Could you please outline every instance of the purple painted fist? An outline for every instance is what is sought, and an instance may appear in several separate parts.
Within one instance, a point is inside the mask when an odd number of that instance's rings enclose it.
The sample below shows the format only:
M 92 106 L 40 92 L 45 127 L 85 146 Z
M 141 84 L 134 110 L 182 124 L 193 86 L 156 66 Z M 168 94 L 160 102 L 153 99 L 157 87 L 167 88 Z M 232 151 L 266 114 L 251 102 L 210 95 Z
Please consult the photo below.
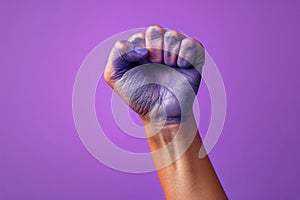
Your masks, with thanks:
M 179 122 L 187 115 L 191 114 L 193 101 L 198 90 L 201 78 L 201 69 L 205 61 L 205 52 L 203 47 L 200 43 L 177 32 L 172 30 L 167 30 L 158 26 L 150 26 L 145 33 L 138 33 L 133 35 L 127 40 L 120 41 L 116 43 L 111 52 L 104 74 L 104 79 L 141 118 L 146 121 L 151 121 L 155 120 L 159 121 L 164 120 Z

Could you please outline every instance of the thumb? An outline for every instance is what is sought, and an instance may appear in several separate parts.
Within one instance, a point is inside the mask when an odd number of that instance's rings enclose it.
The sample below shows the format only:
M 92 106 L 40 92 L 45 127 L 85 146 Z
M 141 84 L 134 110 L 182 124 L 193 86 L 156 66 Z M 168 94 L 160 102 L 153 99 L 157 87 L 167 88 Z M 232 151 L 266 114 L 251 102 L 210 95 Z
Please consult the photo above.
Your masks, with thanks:
M 120 52 L 121 56 L 122 57 L 124 61 L 129 62 L 140 62 L 144 60 L 148 57 L 148 53 L 149 53 L 147 49 L 140 46 L 138 46 L 134 44 L 130 44 L 127 49 L 126 52 Z
M 125 40 L 121 40 L 123 41 L 118 41 L 113 48 L 111 52 L 106 66 L 105 73 L 106 80 L 109 82 L 113 81 L 113 82 L 123 76 L 124 73 L 135 65 L 139 65 L 139 63 L 142 63 L 146 61 L 149 53 L 147 49 Z

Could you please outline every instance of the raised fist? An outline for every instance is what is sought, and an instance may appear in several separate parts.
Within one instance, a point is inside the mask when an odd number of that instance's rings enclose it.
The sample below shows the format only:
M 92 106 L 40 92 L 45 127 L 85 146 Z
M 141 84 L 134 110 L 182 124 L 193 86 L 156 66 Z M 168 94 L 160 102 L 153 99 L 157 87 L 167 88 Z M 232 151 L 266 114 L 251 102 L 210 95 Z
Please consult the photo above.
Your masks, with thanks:
M 158 26 L 151 26 L 147 28 L 145 33 L 138 33 L 133 35 L 127 40 L 118 41 L 113 48 L 107 63 L 104 75 L 105 80 L 121 97 L 143 120 L 150 121 L 156 120 L 159 121 L 164 120 L 178 122 L 184 119 L 185 115 L 189 115 L 192 110 L 192 105 L 200 84 L 202 67 L 205 61 L 205 52 L 203 46 L 195 40 L 185 37 L 184 35 L 173 30 L 167 30 Z

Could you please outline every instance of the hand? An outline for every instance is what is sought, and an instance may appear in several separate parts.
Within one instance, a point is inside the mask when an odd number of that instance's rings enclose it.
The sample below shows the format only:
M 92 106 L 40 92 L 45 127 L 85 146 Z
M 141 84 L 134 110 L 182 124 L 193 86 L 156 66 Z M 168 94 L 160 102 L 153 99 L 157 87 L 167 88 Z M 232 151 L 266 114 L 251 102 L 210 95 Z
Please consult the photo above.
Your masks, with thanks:
M 180 122 L 184 116 L 191 112 L 192 105 L 200 84 L 201 76 L 200 72 L 205 60 L 204 48 L 200 43 L 177 32 L 172 30 L 167 31 L 163 28 L 158 26 L 150 26 L 145 33 L 138 33 L 133 35 L 127 40 L 118 41 L 112 49 L 104 74 L 104 79 L 142 119 L 147 121 L 158 120 L 156 121 L 164 120 Z
M 205 55 L 203 46 L 198 42 L 172 30 L 167 31 L 161 27 L 157 26 L 150 26 L 145 33 L 134 34 L 127 40 L 123 40 L 116 43 L 111 52 L 104 74 L 104 79 L 142 119 L 144 123 L 148 142 L 158 174 L 166 199 L 227 199 L 224 191 L 212 166 L 208 157 L 200 159 L 198 157 L 199 150 L 202 144 L 192 112 L 192 105 L 196 94 L 198 90 L 201 78 L 201 70 L 205 60 Z M 150 122 L 155 126 L 148 126 Z M 166 124 L 164 121 L 171 122 Z

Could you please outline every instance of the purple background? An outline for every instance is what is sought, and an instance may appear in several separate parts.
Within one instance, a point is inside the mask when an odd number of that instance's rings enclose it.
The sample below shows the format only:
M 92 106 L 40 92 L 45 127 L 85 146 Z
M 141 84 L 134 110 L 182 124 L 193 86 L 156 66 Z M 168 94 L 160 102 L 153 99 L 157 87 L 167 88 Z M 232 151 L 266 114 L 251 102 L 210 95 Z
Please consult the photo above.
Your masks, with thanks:
M 188 1 L 176 2 L 146 1 L 118 2 L 110 0 L 97 2 L 55 1 L 1 1 L 0 10 L 1 19 L 0 46 L 1 85 L 0 170 L 0 199 L 8 200 L 19 199 L 90 199 L 164 199 L 156 173 L 140 174 L 129 174 L 116 171 L 106 167 L 93 158 L 81 143 L 74 126 L 71 105 L 73 83 L 80 64 L 94 46 L 112 35 L 128 29 L 157 24 L 181 31 L 202 41 L 220 69 L 227 89 L 228 106 L 227 119 L 221 138 L 210 155 L 217 172 L 230 199 L 300 199 L 300 157 L 297 153 L 300 136 L 299 112 L 300 114 L 299 75 L 300 60 L 299 29 L 300 7 L 298 1 Z

